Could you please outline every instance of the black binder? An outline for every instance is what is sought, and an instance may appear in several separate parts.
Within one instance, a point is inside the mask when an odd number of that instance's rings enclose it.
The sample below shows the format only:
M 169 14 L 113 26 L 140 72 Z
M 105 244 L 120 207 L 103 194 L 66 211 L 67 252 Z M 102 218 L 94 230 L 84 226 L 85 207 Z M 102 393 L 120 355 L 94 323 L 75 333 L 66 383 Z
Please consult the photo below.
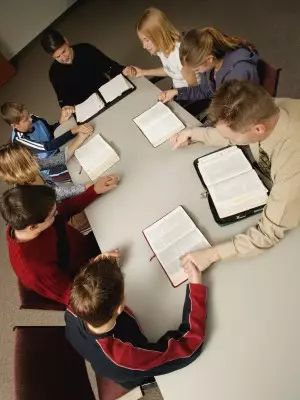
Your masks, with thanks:
M 262 211 L 265 205 L 263 205 L 243 211 L 240 213 L 228 216 L 228 217 L 221 218 L 218 213 L 208 189 L 200 172 L 198 168 L 198 160 L 207 156 L 214 153 L 224 150 L 226 147 L 212 152 L 205 155 L 194 160 L 193 164 L 200 180 L 202 184 L 206 191 L 203 197 L 207 197 L 209 205 L 213 215 L 214 219 L 219 225 L 224 226 L 238 221 L 249 217 Z M 226 146 L 229 147 L 231 146 Z
M 95 114 L 88 118 L 87 120 L 79 122 L 77 121 L 76 112 L 74 114 L 77 124 L 80 125 L 86 123 L 90 121 L 115 104 L 131 93 L 136 90 L 136 85 L 126 76 L 122 73 L 121 74 L 133 87 L 127 90 L 110 102 L 106 102 L 101 94 L 98 90 L 94 92 L 101 100 L 105 105 L 104 107 Z

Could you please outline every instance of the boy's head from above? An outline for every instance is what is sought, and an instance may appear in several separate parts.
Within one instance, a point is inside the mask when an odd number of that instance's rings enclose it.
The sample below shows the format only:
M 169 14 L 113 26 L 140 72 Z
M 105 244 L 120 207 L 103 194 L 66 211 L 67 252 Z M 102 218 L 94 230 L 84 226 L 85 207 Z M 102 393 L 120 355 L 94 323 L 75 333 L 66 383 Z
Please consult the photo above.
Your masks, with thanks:
M 216 92 L 209 108 L 209 119 L 216 127 L 223 137 L 229 139 L 232 144 L 243 145 L 260 142 L 266 139 L 272 132 L 277 123 L 279 116 L 279 110 L 273 99 L 263 87 L 247 81 L 232 80 L 224 83 Z
M 34 183 L 36 179 L 39 174 L 39 166 L 35 158 L 28 148 L 21 144 L 16 142 L 17 143 L 10 143 L 0 146 L 0 179 L 4 181 L 9 184 L 29 184 Z
M 52 188 L 45 185 L 21 185 L 10 189 L 3 193 L 0 202 L 0 209 L 2 216 L 14 231 L 21 231 L 23 239 L 32 239 L 36 237 L 42 232 L 48 228 L 53 224 L 57 212 L 56 207 L 56 197 L 55 192 Z
M 30 114 L 23 104 L 12 102 L 7 102 L 1 105 L 1 116 L 5 122 L 6 122 L 10 125 L 15 129 L 23 133 L 30 132 L 32 128 L 32 119 Z
M 57 31 L 52 29 L 48 29 L 50 30 L 45 31 L 41 39 L 41 44 L 44 50 L 49 54 L 57 61 L 62 64 L 72 64 L 74 57 L 74 52 L 67 39 Z
M 114 322 L 124 309 L 124 278 L 115 258 L 107 257 L 100 255 L 82 269 L 80 271 L 75 278 L 71 288 L 70 304 L 71 310 L 88 324 L 95 328 L 100 327 L 110 322 Z
M 170 52 L 174 50 L 175 44 L 180 41 L 181 36 L 174 26 L 167 17 L 162 11 L 156 8 L 147 8 L 136 25 L 137 34 L 142 44 L 144 49 L 147 50 L 152 56 L 158 52 L 163 52 L 167 56 Z

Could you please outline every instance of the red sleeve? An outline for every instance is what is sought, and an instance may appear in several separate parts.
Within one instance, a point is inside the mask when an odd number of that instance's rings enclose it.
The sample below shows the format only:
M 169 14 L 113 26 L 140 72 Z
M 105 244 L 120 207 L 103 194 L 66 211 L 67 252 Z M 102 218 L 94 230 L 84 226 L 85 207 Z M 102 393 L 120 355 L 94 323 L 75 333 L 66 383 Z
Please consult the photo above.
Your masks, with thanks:
M 99 196 L 95 191 L 92 184 L 86 191 L 75 196 L 64 200 L 57 205 L 58 212 L 66 221 L 72 216 L 81 212 L 92 202 Z
M 145 343 L 143 347 L 138 347 L 130 342 L 125 342 L 113 337 L 98 340 L 98 343 L 106 355 L 112 362 L 120 367 L 133 371 L 146 371 L 149 373 L 154 370 L 166 366 L 164 372 L 168 372 L 167 368 L 174 369 L 170 364 L 174 360 L 182 360 L 182 364 L 177 364 L 179 368 L 187 364 L 189 359 L 199 350 L 203 343 L 205 335 L 206 307 L 206 303 L 207 291 L 206 287 L 200 284 L 188 284 L 187 289 L 182 322 L 177 330 L 167 332 L 157 343 Z

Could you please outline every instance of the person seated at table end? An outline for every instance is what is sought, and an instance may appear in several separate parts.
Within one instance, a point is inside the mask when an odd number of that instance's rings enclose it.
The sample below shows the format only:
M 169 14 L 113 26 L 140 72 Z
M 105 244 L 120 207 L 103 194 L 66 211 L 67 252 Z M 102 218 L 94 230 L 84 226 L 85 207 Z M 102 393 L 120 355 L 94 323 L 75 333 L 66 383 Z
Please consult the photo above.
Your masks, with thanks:
M 209 109 L 209 119 L 215 127 L 198 127 L 185 129 L 179 134 L 173 136 L 170 140 L 173 149 L 183 147 L 195 142 L 199 142 L 212 146 L 221 146 L 236 145 L 243 146 L 248 154 L 248 158 L 270 190 L 267 203 L 257 224 L 243 233 L 235 235 L 231 240 L 208 249 L 187 254 L 183 258 L 183 263 L 193 261 L 202 271 L 218 260 L 238 256 L 257 255 L 277 244 L 284 236 L 286 232 L 300 225 L 300 143 L 299 139 L 300 123 L 300 99 L 279 98 L 273 99 L 264 88 L 247 81 L 232 80 L 225 83 L 215 94 Z
M 76 105 L 84 101 L 102 85 L 115 76 L 122 72 L 124 67 L 111 59 L 91 44 L 83 43 L 71 46 L 66 38 L 56 30 L 48 29 L 43 34 L 41 40 L 41 44 L 44 50 L 54 58 L 54 61 L 50 68 L 49 77 L 58 99 L 59 105 L 62 107 L 67 105 L 72 106 Z
M 109 378 L 129 389 L 141 384 L 155 376 L 171 372 L 188 365 L 200 355 L 205 335 L 206 307 L 207 289 L 201 282 L 201 273 L 191 262 L 184 267 L 189 281 L 186 290 L 186 295 L 183 310 L 182 321 L 178 329 L 168 331 L 155 343 L 149 342 L 142 332 L 140 327 L 131 310 L 125 306 L 123 276 L 115 258 L 99 256 L 80 271 L 75 278 L 72 286 L 69 305 L 65 313 L 66 329 L 66 337 L 81 356 L 90 362 L 97 375 Z M 154 323 L 158 323 L 159 319 L 155 318 Z

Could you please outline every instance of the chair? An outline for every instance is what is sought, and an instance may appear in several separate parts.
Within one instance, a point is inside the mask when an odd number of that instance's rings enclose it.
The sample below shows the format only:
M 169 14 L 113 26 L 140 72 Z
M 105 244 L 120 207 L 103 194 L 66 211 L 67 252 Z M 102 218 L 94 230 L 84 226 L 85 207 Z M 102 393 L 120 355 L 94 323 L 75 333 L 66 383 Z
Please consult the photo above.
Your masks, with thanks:
M 30 327 L 20 326 L 14 328 L 15 334 L 15 400 L 84 400 L 95 400 L 94 395 L 88 377 L 84 360 L 82 358 L 65 339 L 65 331 L 64 327 Z
M 19 293 L 21 302 L 20 309 L 34 309 L 49 310 L 53 310 L 64 311 L 66 307 L 64 304 L 55 301 L 44 297 L 38 294 L 31 290 L 24 287 L 20 281 L 18 281 Z
M 269 64 L 265 61 L 261 59 L 258 62 L 257 67 L 258 73 L 260 80 L 261 85 L 267 90 L 272 97 L 275 97 L 277 93 L 278 84 L 281 70 L 281 68 L 276 68 Z
M 115 400 L 120 398 L 129 391 L 126 389 L 113 381 L 107 378 L 96 376 L 98 390 L 99 398 L 99 399 L 104 400 Z

